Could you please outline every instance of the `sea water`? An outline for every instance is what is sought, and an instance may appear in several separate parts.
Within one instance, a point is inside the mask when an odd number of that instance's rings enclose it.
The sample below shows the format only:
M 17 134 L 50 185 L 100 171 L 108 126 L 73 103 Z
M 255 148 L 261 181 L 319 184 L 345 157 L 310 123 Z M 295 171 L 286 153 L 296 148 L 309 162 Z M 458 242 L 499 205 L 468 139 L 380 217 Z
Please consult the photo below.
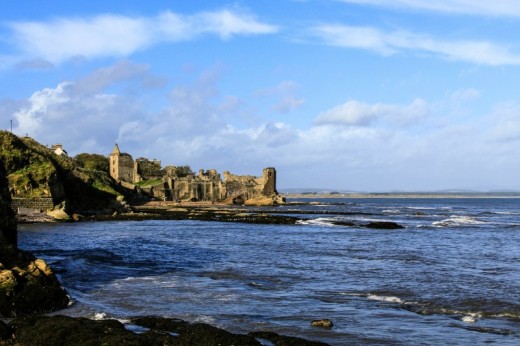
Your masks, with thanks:
M 277 207 L 273 210 L 304 218 L 296 225 L 268 225 L 210 222 L 189 220 L 126 221 L 23 225 L 19 226 L 19 246 L 45 259 L 55 270 L 73 301 L 72 306 L 58 313 L 93 318 L 116 318 L 123 321 L 133 316 L 150 315 L 181 318 L 193 322 L 205 322 L 239 333 L 264 330 L 342 345 L 494 344 L 501 345 L 520 345 L 520 199 L 387 199 L 333 199 L 305 200 L 306 204 Z M 404 229 L 386 230 L 334 225 L 338 221 L 346 221 L 361 225 L 374 221 L 392 221 L 404 225 Z M 322 318 L 332 319 L 334 327 L 329 330 L 312 327 L 310 321 Z

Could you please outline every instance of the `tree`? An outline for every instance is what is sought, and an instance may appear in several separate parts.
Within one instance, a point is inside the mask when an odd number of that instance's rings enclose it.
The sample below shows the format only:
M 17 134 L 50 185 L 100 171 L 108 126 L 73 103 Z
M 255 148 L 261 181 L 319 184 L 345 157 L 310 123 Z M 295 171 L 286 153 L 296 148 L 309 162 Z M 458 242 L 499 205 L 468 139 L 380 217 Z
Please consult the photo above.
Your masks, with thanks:
M 102 155 L 98 154 L 81 153 L 74 157 L 74 161 L 76 162 L 77 166 L 89 170 L 94 170 L 101 171 L 109 173 L 109 162 L 108 158 Z
M 194 175 L 196 173 L 194 173 L 189 165 L 183 165 L 185 166 L 181 166 L 175 167 L 175 174 L 179 177 L 185 177 L 190 175 Z

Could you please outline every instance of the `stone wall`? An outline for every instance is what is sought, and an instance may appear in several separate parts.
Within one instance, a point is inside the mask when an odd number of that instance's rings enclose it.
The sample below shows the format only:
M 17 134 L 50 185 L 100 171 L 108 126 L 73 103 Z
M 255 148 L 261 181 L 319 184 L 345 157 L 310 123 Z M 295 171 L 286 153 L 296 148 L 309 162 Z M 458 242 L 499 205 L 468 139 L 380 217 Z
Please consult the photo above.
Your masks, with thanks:
M 241 196 L 244 200 L 261 197 L 261 196 L 268 197 L 274 194 L 273 191 L 276 191 L 275 182 L 276 184 L 276 176 L 273 168 L 264 169 L 262 177 L 248 176 L 235 175 L 228 172 L 224 172 L 224 176 L 227 193 L 227 197 L 234 197 Z
M 41 212 L 50 210 L 54 208 L 53 198 L 12 198 L 11 207 L 16 213 L 20 208 L 33 210 L 37 210 Z
M 173 196 L 174 200 L 185 200 L 208 201 L 220 201 L 226 198 L 226 192 L 225 185 L 219 180 L 206 180 L 196 179 L 192 177 L 173 179 Z
M 165 173 L 161 169 L 161 162 L 157 160 L 149 160 L 145 158 L 137 158 L 134 163 L 134 182 L 138 182 L 143 180 L 156 179 L 161 179 Z

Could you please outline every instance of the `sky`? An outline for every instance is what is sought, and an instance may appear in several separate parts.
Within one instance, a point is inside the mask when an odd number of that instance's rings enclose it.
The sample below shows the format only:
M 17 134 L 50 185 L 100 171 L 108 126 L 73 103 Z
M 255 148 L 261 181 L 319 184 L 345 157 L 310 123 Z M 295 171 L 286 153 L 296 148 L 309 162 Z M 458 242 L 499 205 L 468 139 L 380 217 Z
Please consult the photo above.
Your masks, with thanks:
M 207 169 L 259 176 L 265 167 L 276 167 L 278 189 L 309 188 L 364 192 L 466 190 L 520 190 L 520 2 L 515 0 L 274 0 L 248 1 L 122 0 L 77 2 L 27 0 L 22 2 L 4 1 L 0 4 L 0 127 L 20 136 L 28 135 L 47 145 L 61 143 L 71 156 L 85 152 L 108 155 L 116 143 L 131 156 L 160 160 L 164 165 L 190 165 L 194 170 Z

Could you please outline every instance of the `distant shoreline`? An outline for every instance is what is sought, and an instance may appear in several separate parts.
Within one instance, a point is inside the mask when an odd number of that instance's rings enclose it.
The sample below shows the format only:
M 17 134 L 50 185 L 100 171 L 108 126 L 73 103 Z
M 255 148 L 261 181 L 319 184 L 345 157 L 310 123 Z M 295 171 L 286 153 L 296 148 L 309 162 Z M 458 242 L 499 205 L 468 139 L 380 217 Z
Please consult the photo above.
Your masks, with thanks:
M 323 193 L 288 193 L 282 194 L 283 197 L 289 199 L 295 199 L 332 198 L 359 199 L 364 198 L 368 199 L 375 198 L 392 198 L 413 199 L 417 199 L 421 198 L 425 199 L 432 198 L 430 199 L 450 198 L 454 199 L 465 198 L 520 198 L 520 193 L 516 192 L 506 193 L 500 193 L 496 192 L 490 193 L 479 192 L 471 193 L 415 193 L 409 192 L 411 193 L 335 193 L 331 194 Z

